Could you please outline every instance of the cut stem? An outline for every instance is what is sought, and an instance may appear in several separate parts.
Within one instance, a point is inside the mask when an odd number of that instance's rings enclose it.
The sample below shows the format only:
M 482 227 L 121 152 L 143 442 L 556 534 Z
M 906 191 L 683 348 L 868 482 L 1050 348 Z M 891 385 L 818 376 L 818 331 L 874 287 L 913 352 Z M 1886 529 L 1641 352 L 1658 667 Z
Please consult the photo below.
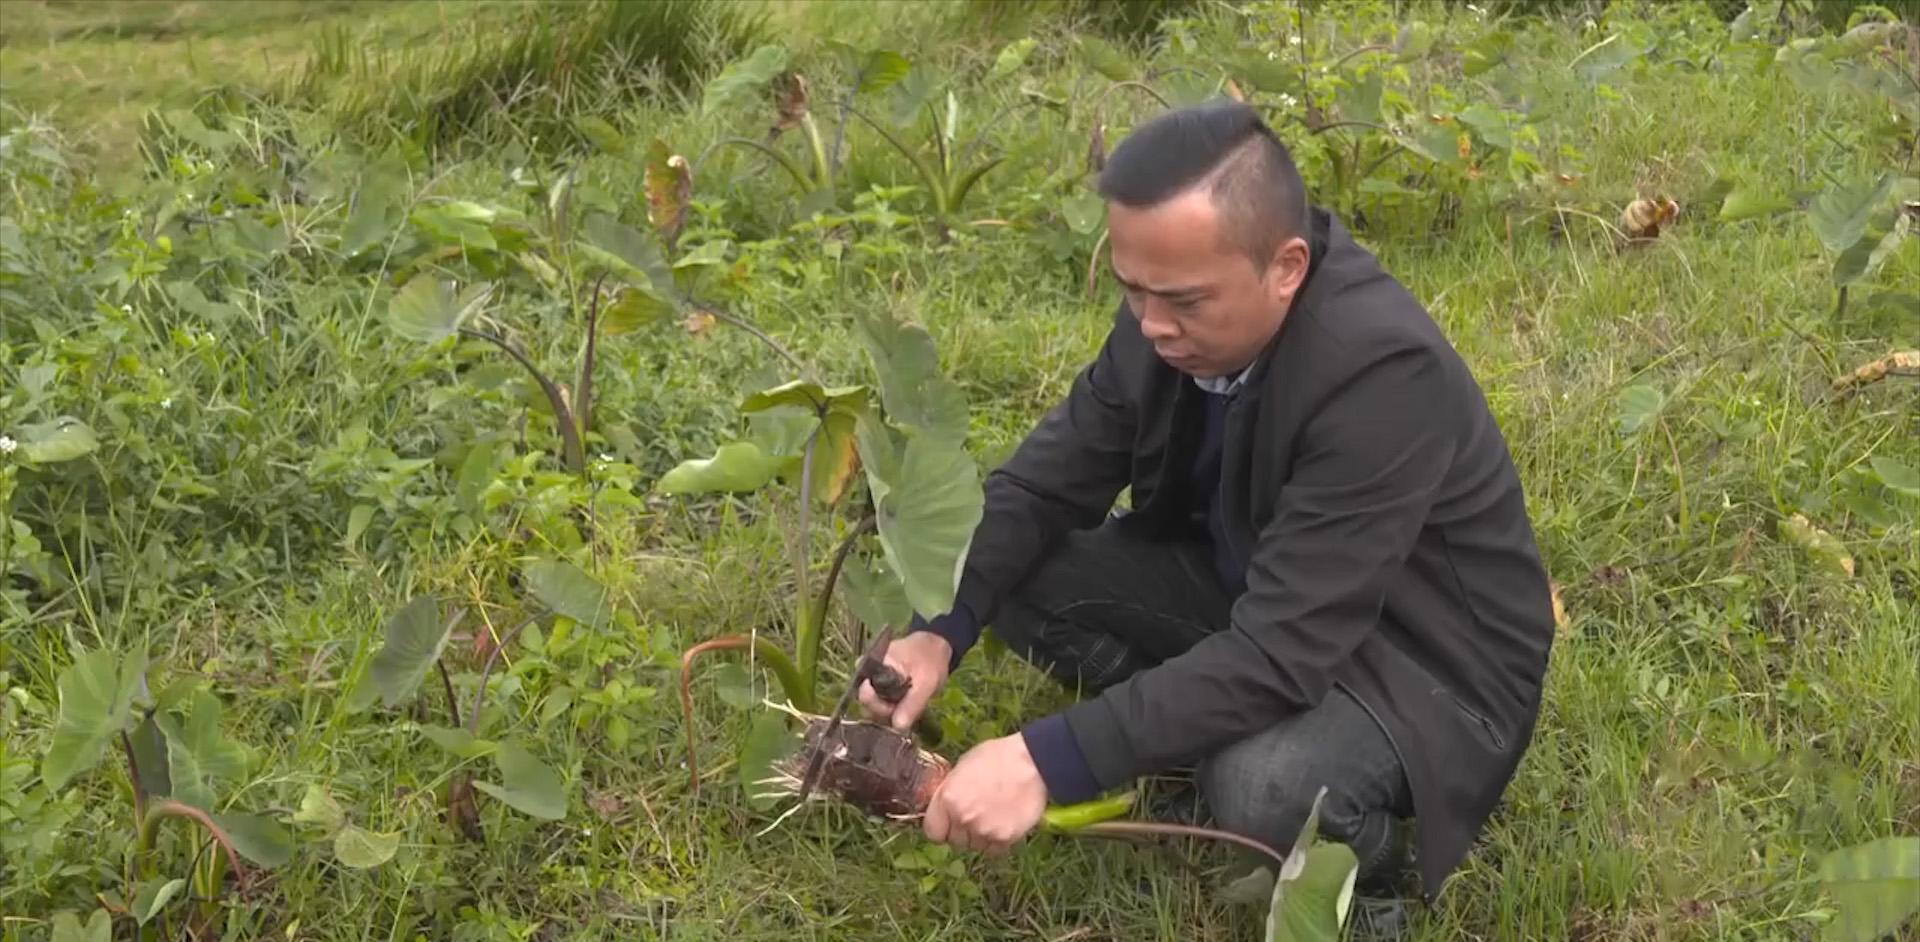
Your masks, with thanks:
M 804 696 L 799 674 L 788 654 L 769 639 L 757 636 L 733 635 L 714 639 L 695 645 L 683 653 L 681 664 L 680 691 L 688 742 L 687 758 L 693 794 L 698 794 L 699 780 L 696 752 L 695 718 L 691 693 L 691 666 L 697 657 L 710 651 L 751 649 L 775 674 L 789 700 L 797 709 L 812 711 L 811 696 Z

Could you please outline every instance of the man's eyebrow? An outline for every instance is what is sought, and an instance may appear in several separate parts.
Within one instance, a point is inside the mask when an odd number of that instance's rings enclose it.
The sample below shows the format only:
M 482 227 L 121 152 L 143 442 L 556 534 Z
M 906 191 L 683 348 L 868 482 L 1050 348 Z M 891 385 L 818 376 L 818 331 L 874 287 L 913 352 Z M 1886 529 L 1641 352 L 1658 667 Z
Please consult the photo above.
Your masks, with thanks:
M 1148 288 L 1130 281 L 1110 266 L 1110 270 L 1117 282 L 1127 288 L 1166 298 L 1197 296 L 1206 293 L 1209 289 L 1204 285 L 1193 285 L 1175 286 L 1157 289 Z

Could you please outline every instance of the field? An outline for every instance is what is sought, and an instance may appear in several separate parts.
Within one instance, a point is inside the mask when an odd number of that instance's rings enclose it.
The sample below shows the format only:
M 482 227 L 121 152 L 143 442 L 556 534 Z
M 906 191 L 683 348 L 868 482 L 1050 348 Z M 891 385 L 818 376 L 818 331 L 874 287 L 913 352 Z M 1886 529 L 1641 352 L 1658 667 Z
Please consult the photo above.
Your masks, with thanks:
M 770 701 L 830 709 L 858 649 L 889 613 L 951 597 L 952 534 L 978 485 L 1096 352 L 1116 303 L 1089 164 L 1164 104 L 1233 94 L 1262 108 L 1294 149 L 1312 188 L 1425 304 L 1481 380 L 1513 452 L 1563 611 L 1539 732 L 1485 839 L 1414 927 L 1414 939 L 1727 940 L 1920 938 L 1920 922 L 1868 924 L 1861 898 L 1920 896 L 1920 238 L 1920 35 L 1902 4 L 1557 3 L 862 3 L 14 3 L 0 25 L 0 938 L 357 940 L 1248 939 L 1261 937 L 1266 905 L 1225 891 L 1245 861 L 1205 840 L 1118 841 L 1044 831 L 1003 859 L 950 854 L 905 827 L 822 805 L 796 813 L 747 793 L 782 728 Z M 1069 695 L 1005 651 L 975 651 L 934 705 L 947 758 L 1062 705 Z M 680 701 L 683 651 L 725 637 L 691 669 L 691 720 Z M 1854 859 L 1880 882 L 1833 880 Z

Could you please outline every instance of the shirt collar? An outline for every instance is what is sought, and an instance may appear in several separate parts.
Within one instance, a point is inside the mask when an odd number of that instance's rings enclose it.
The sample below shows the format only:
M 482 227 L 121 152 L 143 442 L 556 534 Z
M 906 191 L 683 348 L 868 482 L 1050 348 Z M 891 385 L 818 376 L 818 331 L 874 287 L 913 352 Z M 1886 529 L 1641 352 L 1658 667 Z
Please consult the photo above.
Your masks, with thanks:
M 1251 366 L 1249 366 L 1231 378 L 1222 376 L 1204 378 L 1198 377 L 1192 377 L 1193 382 L 1204 391 L 1218 395 L 1225 395 L 1232 392 L 1244 383 Z

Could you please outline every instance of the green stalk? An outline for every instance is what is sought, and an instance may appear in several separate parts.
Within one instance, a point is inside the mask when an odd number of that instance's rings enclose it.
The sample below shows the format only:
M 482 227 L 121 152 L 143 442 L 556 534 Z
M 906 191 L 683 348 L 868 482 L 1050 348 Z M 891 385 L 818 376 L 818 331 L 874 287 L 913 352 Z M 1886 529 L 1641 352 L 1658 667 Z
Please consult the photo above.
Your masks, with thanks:
M 528 356 L 503 338 L 487 332 L 464 327 L 457 329 L 460 335 L 489 342 L 505 352 L 528 371 L 540 386 L 554 412 L 563 443 L 565 462 L 573 474 L 584 474 L 586 466 L 584 447 L 573 413 L 556 384 L 541 371 Z
M 722 145 L 730 144 L 745 147 L 754 150 L 771 159 L 790 175 L 803 192 L 810 191 L 812 184 L 804 171 L 785 155 L 759 142 L 748 139 L 735 137 L 718 140 L 708 148 L 708 153 Z M 707 154 L 703 153 L 700 163 L 704 163 Z
M 143 819 L 137 833 L 135 852 L 142 880 L 152 880 L 158 871 L 151 854 L 160 823 L 167 817 L 182 817 L 198 823 L 207 830 L 224 851 L 237 880 L 244 881 L 246 873 L 228 836 L 206 812 L 175 800 L 169 799 L 153 805 Z
M 752 649 L 757 657 L 773 671 L 788 699 L 796 709 L 814 713 L 814 704 L 804 688 L 800 674 L 786 652 L 770 639 L 757 635 L 732 635 L 714 639 L 695 645 L 682 654 L 680 690 L 688 742 L 687 760 L 692 792 L 697 795 L 699 788 L 699 775 L 697 762 L 694 711 L 691 693 L 691 666 L 697 657 L 709 651 Z
M 806 134 L 815 163 L 816 181 L 818 187 L 831 191 L 833 187 L 833 168 L 811 112 L 802 117 L 802 127 Z
M 808 437 L 803 456 L 795 550 L 795 591 L 802 604 L 797 621 L 796 648 L 798 656 L 798 679 L 801 685 L 801 699 L 812 703 L 817 683 L 817 666 L 821 632 L 820 627 L 825 612 L 813 612 L 815 605 L 808 586 L 809 560 L 809 522 L 812 499 L 813 460 L 824 425 L 824 415 L 820 415 L 820 422 Z

